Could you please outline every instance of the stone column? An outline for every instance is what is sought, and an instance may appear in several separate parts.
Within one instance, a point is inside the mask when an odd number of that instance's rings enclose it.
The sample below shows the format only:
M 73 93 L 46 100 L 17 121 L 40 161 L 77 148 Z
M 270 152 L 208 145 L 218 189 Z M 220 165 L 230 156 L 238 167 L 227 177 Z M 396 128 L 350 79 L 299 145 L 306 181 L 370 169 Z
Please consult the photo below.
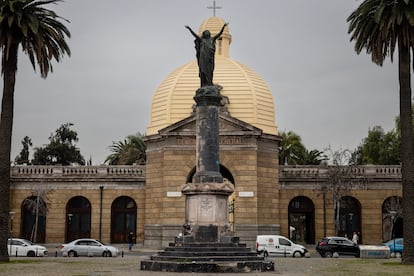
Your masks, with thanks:
M 198 89 L 194 100 L 197 102 L 196 109 L 196 172 L 193 178 L 193 183 L 200 183 L 213 182 L 222 183 L 223 181 L 219 166 L 220 162 L 219 153 L 219 112 L 218 114 L 221 99 L 219 86 L 211 86 Z
M 221 86 L 208 86 L 198 89 L 194 98 L 197 104 L 196 109 L 196 172 L 193 178 L 193 182 L 186 185 L 182 191 L 186 198 L 186 222 L 184 226 L 184 238 L 190 241 L 203 242 L 228 242 L 231 235 L 228 219 L 228 197 L 234 190 L 233 184 L 223 182 L 223 178 L 220 173 L 219 142 L 219 110 L 221 98 L 220 92 Z

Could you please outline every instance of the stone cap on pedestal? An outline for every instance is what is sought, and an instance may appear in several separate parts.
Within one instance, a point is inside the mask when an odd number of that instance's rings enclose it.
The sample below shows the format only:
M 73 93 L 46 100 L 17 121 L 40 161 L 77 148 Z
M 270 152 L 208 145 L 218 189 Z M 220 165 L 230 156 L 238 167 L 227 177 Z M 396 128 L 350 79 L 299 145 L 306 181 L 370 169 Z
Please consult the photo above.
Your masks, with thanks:
M 184 194 L 214 194 L 229 195 L 233 193 L 234 191 L 234 186 L 232 183 L 228 182 L 224 182 L 222 183 L 187 183 L 182 190 L 183 195 Z

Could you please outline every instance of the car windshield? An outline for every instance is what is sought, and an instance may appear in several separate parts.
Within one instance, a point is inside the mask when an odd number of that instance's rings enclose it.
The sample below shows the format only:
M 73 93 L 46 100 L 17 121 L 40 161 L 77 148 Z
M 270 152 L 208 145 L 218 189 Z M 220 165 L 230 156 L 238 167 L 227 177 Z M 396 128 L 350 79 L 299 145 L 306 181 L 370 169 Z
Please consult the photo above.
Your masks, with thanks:
M 34 244 L 30 241 L 25 239 L 22 239 L 23 242 L 28 244 L 32 245 Z
M 9 246 L 10 244 L 17 245 L 22 245 L 26 244 L 28 245 L 32 245 L 34 244 L 30 241 L 25 239 L 17 239 L 9 238 L 8 241 Z

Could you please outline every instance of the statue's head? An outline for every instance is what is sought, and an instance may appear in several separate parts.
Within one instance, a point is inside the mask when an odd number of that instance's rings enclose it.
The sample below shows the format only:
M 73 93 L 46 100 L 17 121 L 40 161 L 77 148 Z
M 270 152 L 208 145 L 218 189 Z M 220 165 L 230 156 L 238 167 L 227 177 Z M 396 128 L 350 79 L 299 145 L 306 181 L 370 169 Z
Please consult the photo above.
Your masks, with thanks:
M 205 38 L 210 38 L 211 35 L 209 30 L 205 30 L 204 32 L 203 30 L 202 37 Z

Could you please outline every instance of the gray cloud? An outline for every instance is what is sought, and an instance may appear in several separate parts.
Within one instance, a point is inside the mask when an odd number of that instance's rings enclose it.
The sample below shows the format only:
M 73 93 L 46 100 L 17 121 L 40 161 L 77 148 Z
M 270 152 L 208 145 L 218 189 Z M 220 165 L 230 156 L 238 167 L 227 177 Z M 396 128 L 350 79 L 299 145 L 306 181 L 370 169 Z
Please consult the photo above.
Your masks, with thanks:
M 16 91 L 12 160 L 21 149 L 20 142 L 25 135 L 31 137 L 35 147 L 47 143 L 49 135 L 64 122 L 73 122 L 80 139 L 78 145 L 86 159 L 91 156 L 95 164 L 102 163 L 109 153 L 108 145 L 138 131 L 145 132 L 148 125 L 152 96 L 163 79 L 176 68 L 195 58 L 192 38 L 183 27 L 188 24 L 197 30 L 201 21 L 213 14 L 206 7 L 212 5 L 212 1 L 179 0 L 175 1 L 151 0 L 86 0 L 82 1 L 66 1 L 51 7 L 60 15 L 70 20 L 68 27 L 73 35 L 69 42 L 73 55 L 54 65 L 54 72 L 45 80 L 41 79 L 39 73 L 34 73 L 25 55 L 20 54 Z M 381 125 L 387 130 L 394 128 L 394 120 L 398 113 L 398 89 L 397 66 L 388 62 L 382 67 L 375 66 L 367 54 L 356 55 L 347 33 L 348 26 L 346 19 L 361 1 L 304 0 L 286 1 L 264 0 L 259 1 L 237 0 L 223 0 L 216 3 L 222 7 L 216 14 L 228 22 L 233 39 L 230 51 L 231 58 L 246 64 L 262 76 L 273 92 L 276 109 L 276 119 L 279 130 L 291 130 L 299 134 L 308 148 L 322 150 L 330 145 L 334 149 L 345 148 L 354 149 L 372 126 Z

